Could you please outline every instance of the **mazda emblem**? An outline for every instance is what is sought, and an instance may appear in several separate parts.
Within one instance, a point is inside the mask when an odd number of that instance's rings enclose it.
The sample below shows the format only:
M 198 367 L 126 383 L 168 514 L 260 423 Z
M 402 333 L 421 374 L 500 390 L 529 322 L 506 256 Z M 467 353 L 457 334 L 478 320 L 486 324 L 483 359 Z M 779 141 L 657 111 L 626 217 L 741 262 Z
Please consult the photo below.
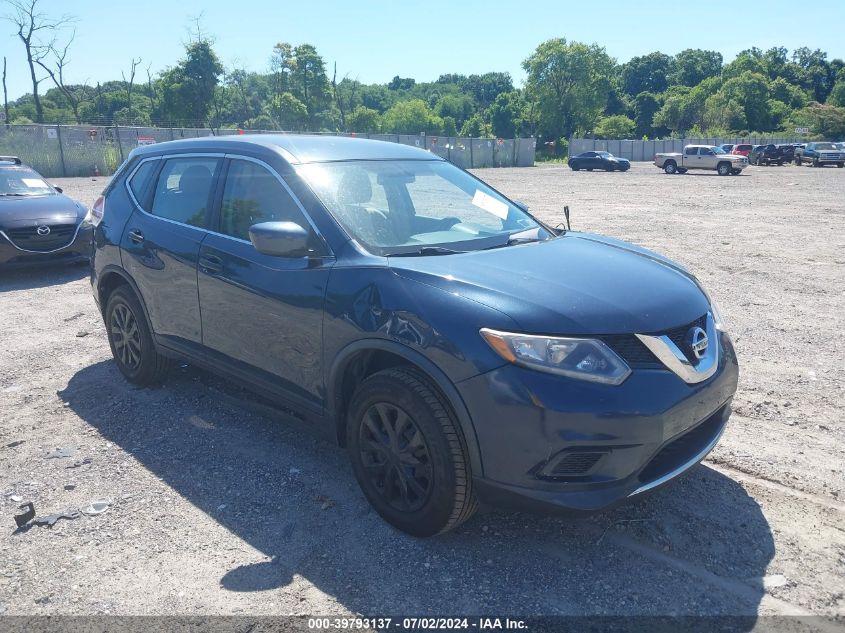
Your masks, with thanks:
M 49 235 L 51 231 L 50 227 L 45 225 L 42 225 L 37 227 L 36 231 L 39 236 L 44 236 Z

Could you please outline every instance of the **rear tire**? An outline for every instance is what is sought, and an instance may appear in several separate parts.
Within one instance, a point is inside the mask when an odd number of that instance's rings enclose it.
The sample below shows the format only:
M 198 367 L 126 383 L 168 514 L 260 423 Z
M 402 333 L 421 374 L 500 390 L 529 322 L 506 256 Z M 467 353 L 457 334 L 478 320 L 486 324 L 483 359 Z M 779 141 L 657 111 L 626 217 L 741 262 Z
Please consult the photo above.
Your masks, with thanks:
M 669 161 L 664 164 L 664 169 L 663 167 L 665 173 L 670 175 L 674 174 L 678 171 L 677 164 L 673 161 Z
M 363 381 L 354 394 L 348 410 L 347 442 L 354 473 L 364 494 L 372 506 L 388 523 L 409 534 L 422 537 L 432 536 L 452 529 L 470 518 L 477 508 L 469 462 L 459 430 L 444 399 L 421 373 L 411 368 L 393 368 L 376 373 Z
M 120 286 L 112 292 L 107 301 L 104 315 L 109 344 L 116 363 L 122 374 L 131 382 L 145 386 L 157 384 L 164 379 L 171 365 L 171 361 L 157 352 L 143 309 L 138 299 L 128 286 Z

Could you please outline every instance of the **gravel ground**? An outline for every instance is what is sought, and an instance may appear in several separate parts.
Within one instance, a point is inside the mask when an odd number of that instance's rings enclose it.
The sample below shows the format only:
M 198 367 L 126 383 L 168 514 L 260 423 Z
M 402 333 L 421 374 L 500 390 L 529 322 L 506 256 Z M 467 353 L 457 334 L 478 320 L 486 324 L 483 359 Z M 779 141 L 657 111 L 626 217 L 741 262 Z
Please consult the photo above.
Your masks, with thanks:
M 255 397 L 193 367 L 181 367 L 161 389 L 136 389 L 123 380 L 114 366 L 82 266 L 0 275 L 0 508 L 0 614 L 480 614 L 845 614 L 845 421 L 842 414 L 845 313 L 845 170 L 754 166 L 739 177 L 724 178 L 708 173 L 668 176 L 648 164 L 635 164 L 628 173 L 574 173 L 563 167 L 481 170 L 478 174 L 549 222 L 561 221 L 563 204 L 571 206 L 573 227 L 630 240 L 673 257 L 693 270 L 721 303 L 739 352 L 742 374 L 731 424 L 711 458 L 679 481 L 635 503 L 582 520 L 487 511 L 452 533 L 428 540 L 413 539 L 393 530 L 371 511 L 355 482 L 344 452 Z M 98 498 L 111 503 L 106 513 L 13 532 L 17 497 L 34 501 L 38 515 L 79 508 Z M 104 179 L 57 180 L 66 192 L 90 205 L 105 183 Z M 47 458 L 58 447 L 71 448 L 69 457 Z

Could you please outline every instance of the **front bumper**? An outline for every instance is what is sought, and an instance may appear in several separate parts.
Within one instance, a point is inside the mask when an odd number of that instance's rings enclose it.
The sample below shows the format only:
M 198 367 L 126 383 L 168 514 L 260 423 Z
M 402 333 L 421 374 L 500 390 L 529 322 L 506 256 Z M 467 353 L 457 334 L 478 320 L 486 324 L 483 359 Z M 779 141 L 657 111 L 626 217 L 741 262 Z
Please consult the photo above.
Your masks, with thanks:
M 92 254 L 92 245 L 93 227 L 87 224 L 79 226 L 68 243 L 42 250 L 32 246 L 22 247 L 9 239 L 5 233 L 0 230 L 0 268 L 9 269 L 40 265 L 61 264 L 85 261 L 89 260 Z
M 474 480 L 481 500 L 494 505 L 549 510 L 597 511 L 666 483 L 703 459 L 716 444 L 730 416 L 730 402 L 737 388 L 738 371 L 736 357 L 728 335 L 719 333 L 721 352 L 718 370 L 709 380 L 696 384 L 688 384 L 666 369 L 636 369 L 623 384 L 613 387 L 564 378 L 509 365 L 462 382 L 457 385 L 472 417 L 481 454 L 483 474 Z

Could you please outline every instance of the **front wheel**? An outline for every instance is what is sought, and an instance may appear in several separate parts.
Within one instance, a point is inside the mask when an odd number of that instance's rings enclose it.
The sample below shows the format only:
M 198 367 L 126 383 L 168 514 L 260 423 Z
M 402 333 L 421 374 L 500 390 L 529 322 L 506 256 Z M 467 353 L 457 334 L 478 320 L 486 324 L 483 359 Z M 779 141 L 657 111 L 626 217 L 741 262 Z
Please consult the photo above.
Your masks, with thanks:
M 118 288 L 109 296 L 104 314 L 110 348 L 118 368 L 129 381 L 146 386 L 159 383 L 166 376 L 171 364 L 170 360 L 161 355 L 157 351 L 140 302 L 128 287 L 123 286 Z
M 473 490 L 469 463 L 457 425 L 442 397 L 418 371 L 406 368 L 394 368 L 379 372 L 364 380 L 355 393 L 349 407 L 347 423 L 347 444 L 355 476 L 370 504 L 388 522 L 399 529 L 415 536 L 430 536 L 450 530 L 468 519 L 476 511 L 477 503 Z
M 720 163 L 717 167 L 717 173 L 721 176 L 727 176 L 731 174 L 732 169 L 730 163 Z
M 688 170 L 685 168 L 678 168 L 677 171 L 677 173 L 682 174 L 680 175 L 686 174 Z
M 812 166 L 816 168 L 820 167 L 820 164 L 817 159 L 813 159 L 812 164 Z
M 742 170 L 738 169 L 732 169 L 730 174 L 735 176 L 740 174 Z

